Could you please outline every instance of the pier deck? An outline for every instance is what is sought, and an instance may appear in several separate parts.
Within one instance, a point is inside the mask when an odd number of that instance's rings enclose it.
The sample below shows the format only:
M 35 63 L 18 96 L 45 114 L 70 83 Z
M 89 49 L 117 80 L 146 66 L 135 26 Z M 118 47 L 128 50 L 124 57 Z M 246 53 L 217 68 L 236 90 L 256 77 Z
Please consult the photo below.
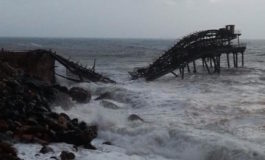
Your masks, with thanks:
M 220 58 L 222 54 L 227 54 L 227 59 L 228 67 L 230 67 L 230 62 L 229 55 L 233 54 L 234 67 L 238 67 L 238 54 L 242 54 L 242 66 L 244 66 L 244 53 L 246 49 L 246 45 L 240 44 L 239 39 L 240 33 L 235 31 L 235 25 L 228 25 L 224 28 L 222 28 L 215 30 L 209 30 L 197 32 L 191 34 L 183 38 L 176 44 L 150 65 L 146 67 L 136 69 L 134 72 L 130 72 L 133 79 L 141 78 L 142 77 L 149 81 L 154 80 L 163 76 L 169 73 L 171 73 L 176 76 L 178 75 L 174 71 L 179 68 L 181 77 L 184 78 L 184 69 L 186 68 L 190 72 L 189 64 L 192 63 L 193 67 L 193 72 L 196 73 L 196 61 L 202 58 L 203 65 L 209 73 L 212 73 L 209 68 L 209 66 L 213 66 L 216 73 L 220 73 Z M 236 45 L 232 40 L 236 40 L 237 39 Z

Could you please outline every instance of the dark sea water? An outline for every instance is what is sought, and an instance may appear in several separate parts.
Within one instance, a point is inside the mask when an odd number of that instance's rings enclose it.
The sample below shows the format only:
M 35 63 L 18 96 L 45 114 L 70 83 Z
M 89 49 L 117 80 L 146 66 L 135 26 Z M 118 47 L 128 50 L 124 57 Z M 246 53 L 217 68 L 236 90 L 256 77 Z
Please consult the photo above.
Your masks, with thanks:
M 116 85 L 87 83 L 77 84 L 67 84 L 70 86 L 79 86 L 90 90 L 95 97 L 101 93 L 108 92 L 112 94 L 111 99 L 104 101 L 92 101 L 87 104 L 77 104 L 72 101 L 67 111 L 63 105 L 54 108 L 58 112 L 66 112 L 71 116 L 99 126 L 99 136 L 93 143 L 99 149 L 95 151 L 82 150 L 76 154 L 78 159 L 84 160 L 93 159 L 118 159 L 144 160 L 148 159 L 167 160 L 171 159 L 182 160 L 265 160 L 265 40 L 247 40 L 247 49 L 245 57 L 245 67 L 227 69 L 226 65 L 225 56 L 221 58 L 221 74 L 208 75 L 206 71 L 198 64 L 199 72 L 195 74 L 186 74 L 184 81 L 169 74 L 152 82 L 146 82 L 142 79 L 131 81 L 127 71 L 132 71 L 134 67 L 146 66 L 174 44 L 178 40 L 108 39 L 49 39 L 27 38 L 0 38 L 0 47 L 11 50 L 46 49 L 51 49 L 64 56 L 70 57 L 84 65 L 92 66 L 96 58 L 96 71 L 110 77 L 118 82 Z M 45 159 L 52 155 L 42 155 L 37 158 L 34 156 L 41 146 L 26 144 L 17 144 L 20 156 L 26 159 Z M 132 122 L 127 119 L 130 114 L 137 114 L 146 122 Z M 56 151 L 63 149 L 71 150 L 71 146 L 64 144 L 52 144 Z M 105 141 L 112 141 L 112 146 L 101 145 Z M 63 67 L 59 66 L 57 72 L 63 72 Z
M 148 40 L 126 39 L 81 39 L 77 38 L 73 39 L 65 39 L 59 38 L 55 39 L 43 38 L 0 38 L 0 47 L 10 50 L 22 50 L 39 49 L 39 48 L 46 49 L 51 49 L 59 54 L 69 57 L 71 57 L 73 60 L 80 61 L 83 65 L 92 65 L 95 58 L 97 62 L 96 68 L 101 71 L 111 74 L 120 70 L 126 71 L 130 71 L 134 67 L 145 65 L 156 57 L 162 52 L 170 47 L 174 44 L 174 40 Z M 122 65 L 126 63 L 126 66 Z

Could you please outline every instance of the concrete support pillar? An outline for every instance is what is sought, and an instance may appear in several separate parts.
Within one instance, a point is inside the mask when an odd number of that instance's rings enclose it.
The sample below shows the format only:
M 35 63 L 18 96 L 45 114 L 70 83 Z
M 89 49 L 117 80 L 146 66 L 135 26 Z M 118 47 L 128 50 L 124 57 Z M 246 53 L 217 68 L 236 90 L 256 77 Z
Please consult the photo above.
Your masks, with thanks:
M 196 66 L 196 62 L 194 60 L 193 62 L 193 73 L 197 73 Z
M 229 60 L 230 56 L 229 58 L 229 53 L 226 53 L 227 59 L 227 64 L 229 69 L 230 67 L 230 58 Z

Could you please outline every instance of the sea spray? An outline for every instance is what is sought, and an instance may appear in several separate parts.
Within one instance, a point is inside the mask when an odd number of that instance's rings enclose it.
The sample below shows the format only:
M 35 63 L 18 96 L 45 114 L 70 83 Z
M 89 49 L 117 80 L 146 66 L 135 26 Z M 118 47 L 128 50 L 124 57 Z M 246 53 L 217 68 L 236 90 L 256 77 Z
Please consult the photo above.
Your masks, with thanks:
M 210 75 L 199 65 L 197 74 L 187 74 L 184 81 L 169 74 L 153 82 L 146 82 L 141 79 L 132 82 L 127 72 L 138 66 L 145 66 L 154 58 L 159 56 L 169 46 L 174 43 L 170 40 L 94 40 L 90 39 L 78 40 L 71 39 L 62 41 L 58 40 L 36 40 L 37 43 L 77 59 L 81 59 L 80 63 L 93 66 L 93 59 L 97 59 L 96 70 L 109 76 L 119 83 L 115 85 L 91 84 L 84 83 L 77 85 L 92 92 L 92 101 L 87 104 L 72 104 L 68 111 L 56 106 L 55 111 L 68 113 L 72 117 L 78 117 L 88 123 L 99 125 L 99 135 L 92 143 L 97 147 L 97 151 L 81 150 L 76 153 L 77 158 L 82 160 L 91 159 L 130 159 L 139 160 L 148 159 L 167 160 L 171 159 L 178 160 L 265 160 L 264 150 L 265 142 L 265 120 L 263 116 L 265 112 L 264 103 L 265 99 L 264 62 L 264 51 L 265 41 L 251 41 L 247 47 L 245 68 L 231 69 L 223 69 L 220 75 L 216 74 Z M 36 145 L 20 145 L 16 146 L 22 158 L 27 159 L 46 159 L 43 157 L 33 157 L 39 149 Z M 100 100 L 96 101 L 95 98 L 106 92 L 111 93 L 108 99 L 123 107 L 115 110 L 103 107 Z M 72 150 L 72 146 L 61 144 L 53 144 L 52 146 L 55 150 Z M 130 114 L 136 114 L 145 121 L 127 121 Z M 19 41 L 13 39 L 13 43 L 7 46 L 22 48 L 13 45 Z M 104 141 L 109 141 L 113 145 L 103 145 Z M 221 62 L 222 67 L 227 64 L 225 62 Z M 70 87 L 75 86 L 66 82 Z M 31 40 L 23 40 L 36 43 Z

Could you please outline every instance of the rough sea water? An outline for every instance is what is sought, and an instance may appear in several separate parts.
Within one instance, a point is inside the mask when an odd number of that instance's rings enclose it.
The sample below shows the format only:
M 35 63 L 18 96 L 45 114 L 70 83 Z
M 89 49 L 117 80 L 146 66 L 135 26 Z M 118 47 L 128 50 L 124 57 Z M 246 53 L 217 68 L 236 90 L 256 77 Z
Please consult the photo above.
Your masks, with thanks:
M 93 99 L 99 95 L 106 92 L 110 93 L 109 99 L 98 101 L 93 100 L 87 104 L 77 104 L 71 101 L 55 107 L 54 111 L 67 113 L 72 117 L 76 117 L 82 120 L 99 126 L 99 134 L 97 139 L 92 142 L 98 150 L 89 150 L 81 149 L 77 152 L 73 151 L 72 146 L 65 144 L 51 144 L 56 153 L 35 156 L 42 146 L 27 144 L 16 144 L 20 157 L 26 160 L 40 159 L 45 160 L 52 156 L 58 156 L 62 150 L 68 150 L 74 152 L 77 160 L 126 160 L 245 160 L 265 160 L 265 41 L 259 40 L 247 40 L 247 50 L 245 56 L 245 68 L 228 69 L 224 56 L 222 57 L 221 74 L 208 75 L 202 67 L 201 62 L 197 62 L 199 70 L 197 74 L 186 73 L 184 81 L 170 74 L 151 82 L 146 82 L 142 79 L 131 81 L 127 71 L 132 71 L 134 67 L 146 66 L 154 60 L 177 41 L 173 40 L 137 40 L 115 39 L 9 39 L 0 39 L 0 46 L 9 49 L 22 50 L 38 48 L 52 49 L 60 54 L 78 61 L 84 65 L 92 66 L 96 58 L 96 71 L 108 76 L 117 81 L 116 85 L 111 84 L 91 83 L 72 84 L 62 79 L 57 79 L 68 86 L 80 86 L 91 91 L 93 95 Z M 135 114 L 142 118 L 144 122 L 140 120 L 131 121 L 127 119 L 131 114 Z M 58 65 L 56 72 L 65 73 L 63 67 Z M 109 141 L 113 145 L 103 145 L 104 141 Z

